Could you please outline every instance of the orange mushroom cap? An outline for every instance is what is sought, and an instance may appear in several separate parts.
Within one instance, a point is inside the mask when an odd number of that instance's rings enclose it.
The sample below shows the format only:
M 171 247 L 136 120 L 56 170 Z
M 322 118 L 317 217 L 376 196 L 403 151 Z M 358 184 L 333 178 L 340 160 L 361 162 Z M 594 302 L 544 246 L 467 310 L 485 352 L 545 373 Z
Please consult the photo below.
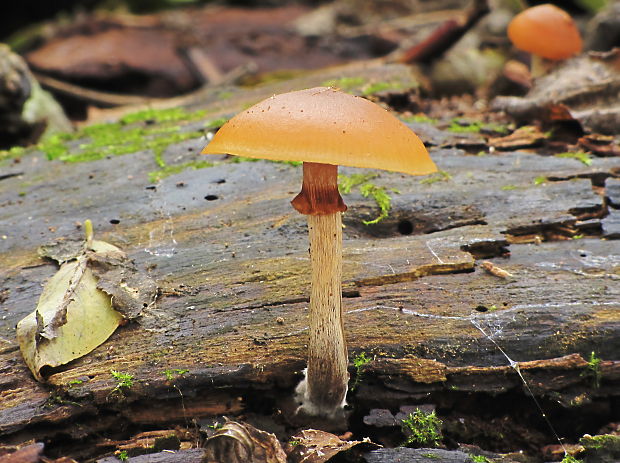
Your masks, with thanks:
M 404 124 L 383 108 L 363 98 L 350 95 L 329 87 L 318 87 L 273 96 L 238 114 L 221 127 L 209 144 L 203 149 L 202 154 L 227 154 L 271 160 L 296 161 L 381 169 L 416 175 L 425 175 L 437 170 L 421 140 Z
M 509 24 L 507 32 L 509 38 L 516 48 L 552 60 L 560 60 L 568 58 L 582 51 L 582 41 L 579 31 L 570 15 L 563 10 L 551 4 L 542 4 L 527 9 L 515 16 Z

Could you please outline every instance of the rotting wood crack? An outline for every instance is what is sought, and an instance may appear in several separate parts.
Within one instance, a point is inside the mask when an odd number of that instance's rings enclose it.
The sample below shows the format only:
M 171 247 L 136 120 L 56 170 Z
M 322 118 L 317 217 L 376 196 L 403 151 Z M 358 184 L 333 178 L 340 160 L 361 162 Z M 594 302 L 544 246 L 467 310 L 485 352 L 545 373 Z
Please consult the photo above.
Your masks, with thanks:
M 22 172 L 14 172 L 16 173 L 12 173 L 0 175 L 0 181 L 3 180 L 19 176 L 25 174 Z
M 415 280 L 426 276 L 447 274 L 466 273 L 474 271 L 474 260 L 472 255 L 472 259 L 466 262 L 441 264 L 443 263 L 438 263 L 423 265 L 410 272 L 400 273 L 367 278 L 353 281 L 356 286 L 379 286 Z
M 309 303 L 309 296 L 300 297 L 287 299 L 271 302 L 264 303 L 255 305 L 245 306 L 240 306 L 227 309 L 228 310 L 238 311 L 243 310 L 252 310 L 269 308 L 287 305 L 291 304 L 304 303 Z M 342 295 L 343 298 L 354 298 L 361 297 L 359 290 L 343 288 Z M 219 309 L 216 311 L 224 311 L 224 309 Z

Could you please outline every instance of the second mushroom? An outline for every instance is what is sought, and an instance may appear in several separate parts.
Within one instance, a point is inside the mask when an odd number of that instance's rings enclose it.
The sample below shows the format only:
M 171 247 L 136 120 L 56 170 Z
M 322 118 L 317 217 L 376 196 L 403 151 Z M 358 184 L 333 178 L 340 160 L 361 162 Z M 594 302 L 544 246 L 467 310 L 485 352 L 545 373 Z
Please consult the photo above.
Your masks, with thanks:
M 343 319 L 341 279 L 342 275 L 342 226 L 341 215 L 347 208 L 338 192 L 337 177 L 338 165 L 380 169 L 416 175 L 423 175 L 435 172 L 436 168 L 422 142 L 409 128 L 383 108 L 365 99 L 341 92 L 334 88 L 318 87 L 273 96 L 236 115 L 221 128 L 202 152 L 206 154 L 226 154 L 280 161 L 303 161 L 303 181 L 301 191 L 292 201 L 293 208 L 308 217 L 311 265 L 310 334 L 306 377 L 298 387 L 302 410 L 309 415 L 332 417 L 340 413 L 344 405 L 348 386 L 348 360 Z

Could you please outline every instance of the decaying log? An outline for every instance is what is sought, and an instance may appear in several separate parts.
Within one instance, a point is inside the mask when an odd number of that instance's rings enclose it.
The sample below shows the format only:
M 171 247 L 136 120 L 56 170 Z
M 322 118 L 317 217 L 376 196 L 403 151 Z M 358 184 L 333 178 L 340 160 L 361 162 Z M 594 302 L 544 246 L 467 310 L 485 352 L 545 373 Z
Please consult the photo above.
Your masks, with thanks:
M 20 172 L 0 180 L 0 431 L 1 440 L 11 443 L 57 436 L 85 439 L 123 424 L 184 423 L 189 419 L 248 411 L 261 397 L 285 411 L 306 359 L 309 265 L 305 219 L 288 204 L 301 187 L 300 167 L 264 162 L 231 164 L 223 160 L 211 168 L 184 171 L 151 185 L 147 173 L 157 168 L 151 153 L 144 151 L 86 163 L 67 164 L 45 160 L 39 152 L 24 156 L 19 164 L 2 163 L 2 173 Z M 610 179 L 619 172 L 620 160 L 596 157 L 590 167 L 576 161 L 521 152 L 473 157 L 456 148 L 433 148 L 430 156 L 452 177 L 430 181 L 382 171 L 374 183 L 396 189 L 389 218 L 370 227 L 361 224 L 378 213 L 373 201 L 355 193 L 344 196 L 350 210 L 345 214 L 343 284 L 346 334 L 351 359 L 363 352 L 372 359 L 350 400 L 381 408 L 415 402 L 422 394 L 464 392 L 496 394 L 508 391 L 525 393 L 516 365 L 535 395 L 574 405 L 618 396 L 620 380 L 620 298 L 618 241 L 599 239 L 610 210 L 604 198 L 592 189 L 591 179 Z M 37 247 L 54 239 L 80 236 L 76 223 L 91 218 L 100 237 L 124 249 L 140 268 L 158 282 L 161 293 L 157 303 L 90 354 L 50 373 L 46 384 L 36 383 L 23 363 L 14 336 L 14 325 L 34 308 L 43 284 L 57 269 L 37 256 Z M 172 165 L 197 159 L 205 139 L 194 139 L 170 146 L 162 156 Z M 511 279 L 498 279 L 475 264 L 482 257 L 514 275 Z M 131 373 L 135 385 L 119 390 L 111 370 Z M 589 359 L 592 351 L 602 360 L 595 371 Z M 360 171 L 343 167 L 344 175 Z M 241 105 L 242 94 L 231 105 Z

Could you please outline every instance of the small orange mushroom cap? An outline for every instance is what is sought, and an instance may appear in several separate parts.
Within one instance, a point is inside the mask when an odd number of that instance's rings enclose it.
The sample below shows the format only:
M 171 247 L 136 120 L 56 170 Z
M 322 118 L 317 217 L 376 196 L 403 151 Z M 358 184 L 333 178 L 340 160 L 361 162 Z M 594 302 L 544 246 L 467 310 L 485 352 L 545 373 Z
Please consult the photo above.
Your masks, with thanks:
M 348 94 L 329 87 L 318 87 L 273 96 L 238 114 L 222 126 L 202 152 L 204 154 L 229 154 L 254 158 L 285 161 L 297 161 L 380 169 L 424 176 L 437 170 L 421 140 L 404 124 L 383 108 L 363 98 Z
M 542 4 L 524 10 L 513 18 L 508 27 L 507 33 L 509 38 L 516 48 L 552 60 L 559 60 L 566 59 L 582 51 L 582 40 L 579 31 L 570 15 L 563 10 L 551 4 Z

